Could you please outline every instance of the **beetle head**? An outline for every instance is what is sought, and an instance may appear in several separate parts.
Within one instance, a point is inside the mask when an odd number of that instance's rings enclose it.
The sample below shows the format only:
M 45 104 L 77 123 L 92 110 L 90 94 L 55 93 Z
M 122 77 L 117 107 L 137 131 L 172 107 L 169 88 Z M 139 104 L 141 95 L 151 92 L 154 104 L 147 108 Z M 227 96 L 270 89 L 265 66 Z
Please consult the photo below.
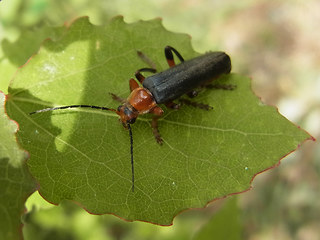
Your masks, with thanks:
M 130 104 L 125 103 L 125 104 L 119 106 L 117 109 L 116 113 L 120 116 L 120 120 L 125 128 L 127 128 L 127 124 L 133 124 L 138 116 L 139 114 L 137 110 L 133 108 Z

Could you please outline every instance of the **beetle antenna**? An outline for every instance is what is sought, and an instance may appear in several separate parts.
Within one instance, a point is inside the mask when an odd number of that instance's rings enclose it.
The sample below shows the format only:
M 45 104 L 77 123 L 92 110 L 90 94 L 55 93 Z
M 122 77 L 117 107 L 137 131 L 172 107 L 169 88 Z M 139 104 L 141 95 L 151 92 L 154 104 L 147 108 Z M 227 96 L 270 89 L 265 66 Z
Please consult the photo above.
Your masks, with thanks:
M 132 178 L 132 192 L 134 192 L 134 168 L 133 153 L 133 139 L 131 127 L 129 123 L 127 125 L 129 131 L 130 141 L 130 146 L 131 162 Z
M 114 109 L 109 108 L 105 107 L 96 106 L 90 105 L 67 105 L 69 106 L 65 106 L 49 108 L 42 109 L 32 112 L 29 113 L 30 115 L 38 113 L 46 112 L 56 110 L 66 109 L 71 108 L 89 108 L 103 110 L 112 111 L 116 112 L 116 110 Z

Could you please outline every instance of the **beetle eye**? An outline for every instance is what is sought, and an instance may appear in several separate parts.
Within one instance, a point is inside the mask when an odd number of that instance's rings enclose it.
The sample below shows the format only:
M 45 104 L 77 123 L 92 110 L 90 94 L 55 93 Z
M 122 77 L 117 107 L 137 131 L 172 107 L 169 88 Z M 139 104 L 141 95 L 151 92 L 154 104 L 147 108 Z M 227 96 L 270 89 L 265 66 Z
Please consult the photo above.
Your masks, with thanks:
M 124 112 L 125 115 L 129 116 L 133 113 L 132 112 L 128 107 L 125 107 L 123 112 Z
M 118 106 L 117 110 L 119 113 L 122 107 L 122 105 L 120 105 L 121 106 Z

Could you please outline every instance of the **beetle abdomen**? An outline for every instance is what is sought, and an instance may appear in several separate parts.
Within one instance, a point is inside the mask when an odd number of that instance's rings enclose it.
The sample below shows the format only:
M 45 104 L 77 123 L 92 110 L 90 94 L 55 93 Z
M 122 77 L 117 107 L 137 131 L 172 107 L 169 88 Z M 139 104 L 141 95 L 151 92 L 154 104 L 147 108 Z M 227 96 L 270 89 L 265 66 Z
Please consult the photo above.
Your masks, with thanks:
M 229 56 L 223 52 L 210 52 L 196 58 L 183 62 L 169 69 L 146 78 L 143 82 L 143 87 L 147 88 L 152 94 L 158 104 L 169 102 L 174 100 L 197 87 L 200 86 L 224 73 L 229 73 L 231 70 L 231 61 Z

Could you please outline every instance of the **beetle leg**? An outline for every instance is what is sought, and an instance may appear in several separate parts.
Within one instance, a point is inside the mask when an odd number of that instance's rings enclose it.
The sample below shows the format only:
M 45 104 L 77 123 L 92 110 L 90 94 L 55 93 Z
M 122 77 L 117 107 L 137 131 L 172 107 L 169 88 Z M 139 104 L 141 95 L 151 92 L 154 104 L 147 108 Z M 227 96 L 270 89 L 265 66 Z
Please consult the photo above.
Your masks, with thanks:
M 228 84 L 209 84 L 204 86 L 206 87 L 205 88 L 211 89 L 215 89 L 230 90 L 234 90 L 236 87 L 236 85 Z
M 141 51 L 137 51 L 138 56 L 142 59 L 140 60 L 142 60 L 150 66 L 151 68 L 156 69 L 156 64 L 147 56 L 142 52 Z
M 158 144 L 162 145 L 163 141 L 163 139 L 162 139 L 158 129 L 158 118 L 160 117 L 156 116 L 152 118 L 152 123 L 151 125 L 153 134 Z
M 234 90 L 236 87 L 236 85 L 228 84 L 214 84 L 212 83 L 208 84 L 201 86 L 200 87 L 198 90 L 193 90 L 185 94 L 191 98 L 196 97 L 201 90 L 203 90 L 203 88 L 211 89 L 215 89 L 230 90 Z
M 166 46 L 165 49 L 165 56 L 169 66 L 172 67 L 176 65 L 173 57 L 173 53 L 175 53 L 175 55 L 179 58 L 180 62 L 184 62 L 184 60 L 180 53 L 177 50 L 170 46 Z
M 112 99 L 119 102 L 123 103 L 127 102 L 125 101 L 127 100 L 120 97 L 115 94 L 112 93 L 108 93 L 111 95 Z
M 195 90 L 191 90 L 193 91 L 188 92 L 186 95 L 191 98 L 196 97 L 198 95 L 199 91 Z
M 159 107 L 157 106 L 151 110 L 150 113 L 152 113 L 156 115 L 152 118 L 152 122 L 151 125 L 153 134 L 158 144 L 162 145 L 163 141 L 161 137 L 160 133 L 158 129 L 158 120 L 161 116 L 163 114 L 163 110 Z
M 139 87 L 139 85 L 132 77 L 129 81 L 130 92 L 131 92 L 135 89 Z
M 205 110 L 210 110 L 214 108 L 210 106 L 211 105 L 195 102 L 194 102 L 184 98 L 180 98 L 179 101 L 180 102 L 183 104 L 189 105 L 195 107 Z
M 141 73 L 142 72 L 147 72 L 156 73 L 156 69 L 152 68 L 142 68 L 138 70 L 137 70 L 135 74 L 135 76 L 140 83 L 142 84 L 145 78 Z
M 169 102 L 165 103 L 166 107 L 177 110 L 178 109 L 180 108 L 180 104 L 177 104 L 171 101 L 172 102 Z

